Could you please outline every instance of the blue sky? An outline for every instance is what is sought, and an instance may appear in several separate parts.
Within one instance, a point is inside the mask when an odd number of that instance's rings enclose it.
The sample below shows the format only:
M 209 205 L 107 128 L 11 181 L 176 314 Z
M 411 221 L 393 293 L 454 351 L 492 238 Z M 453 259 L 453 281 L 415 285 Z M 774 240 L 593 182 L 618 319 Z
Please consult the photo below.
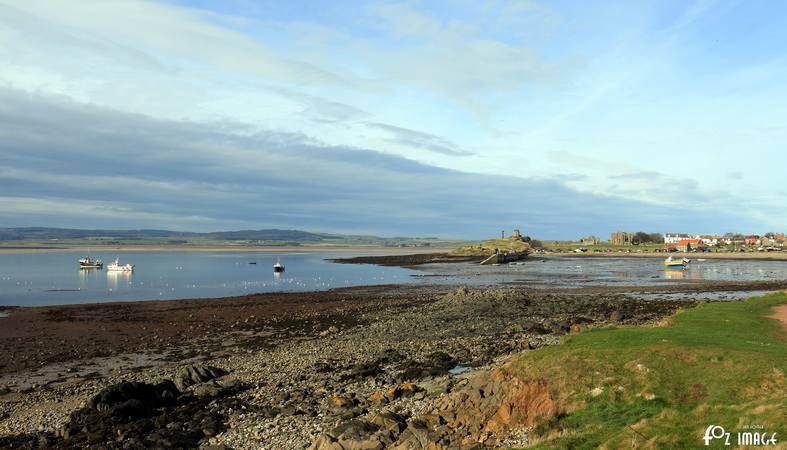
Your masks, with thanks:
M 129 1 L 0 1 L 0 224 L 165 228 L 193 230 L 282 227 L 327 231 L 479 238 L 515 226 L 544 239 L 603 235 L 617 229 L 658 231 L 761 232 L 786 228 L 783 142 L 787 142 L 787 58 L 780 47 L 787 37 L 783 22 L 787 7 L 777 2 L 710 1 L 602 2 L 477 1 L 431 2 Z

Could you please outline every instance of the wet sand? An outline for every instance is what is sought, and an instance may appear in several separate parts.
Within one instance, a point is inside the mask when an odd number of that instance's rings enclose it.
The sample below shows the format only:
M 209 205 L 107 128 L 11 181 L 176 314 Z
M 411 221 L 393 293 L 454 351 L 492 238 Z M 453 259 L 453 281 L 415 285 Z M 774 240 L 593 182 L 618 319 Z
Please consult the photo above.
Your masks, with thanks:
M 435 288 L 426 288 L 417 293 L 404 286 L 372 286 L 302 293 L 274 293 L 210 299 L 126 302 L 38 307 L 0 307 L 0 312 L 8 317 L 0 317 L 0 375 L 38 368 L 49 364 L 129 353 L 144 352 L 169 355 L 170 360 L 185 359 L 199 353 L 207 354 L 223 347 L 222 343 L 227 332 L 245 335 L 244 345 L 261 345 L 270 336 L 310 333 L 333 325 L 354 326 L 361 323 L 359 316 L 365 312 L 391 303 L 403 307 L 418 301 L 418 295 L 439 291 Z M 198 350 L 188 347 L 190 342 L 201 343 Z M 451 288 L 442 287 L 443 292 Z

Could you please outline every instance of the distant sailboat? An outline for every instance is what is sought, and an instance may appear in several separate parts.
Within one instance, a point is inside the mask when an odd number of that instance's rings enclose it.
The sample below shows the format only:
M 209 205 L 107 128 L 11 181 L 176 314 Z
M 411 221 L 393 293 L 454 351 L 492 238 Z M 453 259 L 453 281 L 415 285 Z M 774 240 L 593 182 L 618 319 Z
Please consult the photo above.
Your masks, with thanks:
M 276 273 L 284 272 L 285 271 L 285 267 L 278 259 L 277 261 L 278 262 L 273 265 L 273 271 Z

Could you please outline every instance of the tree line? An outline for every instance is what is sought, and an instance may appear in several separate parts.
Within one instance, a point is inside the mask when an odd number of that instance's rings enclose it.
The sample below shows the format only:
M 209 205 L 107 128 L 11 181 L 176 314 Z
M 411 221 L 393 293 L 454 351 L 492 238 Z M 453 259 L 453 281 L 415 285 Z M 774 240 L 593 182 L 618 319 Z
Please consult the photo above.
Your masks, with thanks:
M 658 233 L 648 233 L 640 231 L 635 233 L 632 239 L 632 244 L 642 244 L 649 243 L 664 244 L 664 238 L 662 234 Z

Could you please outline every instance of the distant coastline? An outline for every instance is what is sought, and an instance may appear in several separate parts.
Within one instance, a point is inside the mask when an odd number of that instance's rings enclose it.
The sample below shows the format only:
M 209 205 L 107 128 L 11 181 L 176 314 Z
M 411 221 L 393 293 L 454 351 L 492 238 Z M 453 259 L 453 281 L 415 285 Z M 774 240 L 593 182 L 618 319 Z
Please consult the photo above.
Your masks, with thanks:
M 186 244 L 146 245 L 66 245 L 51 246 L 33 245 L 27 246 L 18 244 L 10 245 L 0 244 L 0 253 L 34 253 L 57 252 L 148 252 L 206 252 L 217 251 L 240 252 L 361 252 L 388 253 L 417 253 L 422 254 L 443 253 L 454 247 L 396 247 L 352 245 L 311 245 L 307 244 L 296 246 L 259 246 L 237 245 L 190 245 Z
M 263 246 L 223 244 L 204 245 L 194 244 L 139 244 L 117 245 L 95 244 L 91 245 L 77 244 L 65 244 L 46 246 L 38 243 L 27 245 L 0 243 L 0 253 L 35 253 L 58 252 L 169 252 L 209 252 L 218 251 L 254 253 L 297 252 L 362 252 L 397 255 L 407 254 L 416 255 L 430 255 L 449 252 L 455 246 L 411 247 L 399 247 L 375 245 L 352 245 L 306 244 L 294 246 Z M 668 253 L 674 257 L 684 257 L 694 259 L 762 260 L 787 261 L 787 252 L 722 252 L 690 253 Z M 664 258 L 669 254 L 661 252 L 562 252 L 548 251 L 546 252 L 534 252 L 529 256 L 534 257 L 621 258 Z

